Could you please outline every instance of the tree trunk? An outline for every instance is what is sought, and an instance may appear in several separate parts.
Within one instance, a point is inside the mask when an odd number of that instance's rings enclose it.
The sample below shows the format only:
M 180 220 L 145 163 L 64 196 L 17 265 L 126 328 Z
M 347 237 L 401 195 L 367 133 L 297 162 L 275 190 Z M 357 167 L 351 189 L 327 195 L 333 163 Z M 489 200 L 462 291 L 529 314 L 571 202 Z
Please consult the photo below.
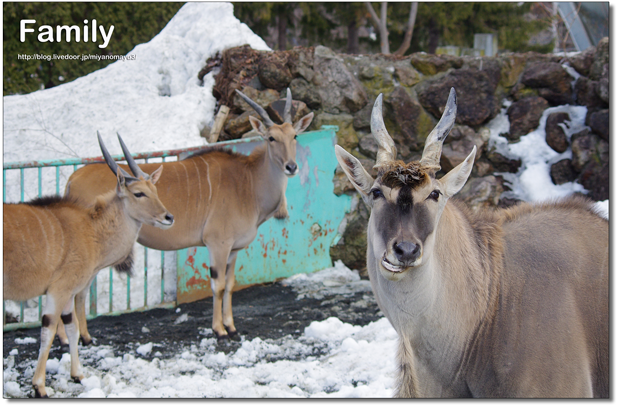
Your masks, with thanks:
M 371 19 L 376 27 L 380 34 L 381 48 L 381 53 L 387 55 L 389 54 L 389 47 L 387 25 L 387 2 L 381 2 L 381 20 L 377 15 L 371 3 L 366 1 L 367 8 L 371 15 Z
M 416 16 L 417 16 L 418 2 L 412 2 L 409 17 L 407 28 L 403 42 L 397 51 L 394 52 L 394 55 L 404 56 L 406 52 L 409 48 L 411 43 L 412 36 L 414 28 Z
M 278 50 L 286 50 L 287 40 L 286 41 L 287 18 L 286 12 L 281 12 L 278 16 Z
M 438 26 L 434 19 L 429 20 L 429 41 L 428 50 L 429 54 L 435 54 L 436 50 L 438 46 L 440 35 L 440 31 Z
M 352 54 L 359 54 L 359 28 L 357 24 L 357 20 L 353 19 L 355 20 L 351 20 L 348 26 L 348 36 L 347 53 Z

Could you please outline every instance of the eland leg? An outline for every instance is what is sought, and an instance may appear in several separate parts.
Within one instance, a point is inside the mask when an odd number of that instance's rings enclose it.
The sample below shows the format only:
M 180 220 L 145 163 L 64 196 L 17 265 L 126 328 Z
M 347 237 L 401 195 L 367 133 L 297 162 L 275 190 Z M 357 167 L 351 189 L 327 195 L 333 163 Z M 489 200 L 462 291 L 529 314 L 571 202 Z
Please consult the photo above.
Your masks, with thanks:
M 213 293 L 213 313 L 212 328 L 219 342 L 229 340 L 229 335 L 223 323 L 222 306 L 223 299 L 226 286 L 226 273 L 229 255 L 232 245 L 230 245 L 208 246 L 210 257 L 211 288 Z
M 69 346 L 71 359 L 71 366 L 70 373 L 71 377 L 75 382 L 80 383 L 84 376 L 81 369 L 78 352 L 78 342 L 80 337 L 79 328 L 79 323 L 76 316 L 73 297 L 65 306 L 61 315 L 61 319 L 64 325 L 69 342 Z
M 230 338 L 234 340 L 239 340 L 240 338 L 234 324 L 232 308 L 232 294 L 235 283 L 235 265 L 238 251 L 232 251 L 228 259 L 228 263 L 226 267 L 225 285 L 225 289 L 223 297 L 223 324 Z
M 79 326 L 79 332 L 81 341 L 84 346 L 90 345 L 92 343 L 92 339 L 88 331 L 87 326 L 87 321 L 85 307 L 85 303 L 87 294 L 90 289 L 90 282 L 84 290 L 77 294 L 75 298 L 75 312 Z
M 48 292 L 42 318 L 41 327 L 41 337 L 39 355 L 36 368 L 33 377 L 32 382 L 35 394 L 35 398 L 47 398 L 47 393 L 45 389 L 45 383 L 46 363 L 48 359 L 51 346 L 55 336 L 63 309 L 61 308 L 69 302 L 73 305 L 74 297 L 66 294 L 56 294 Z

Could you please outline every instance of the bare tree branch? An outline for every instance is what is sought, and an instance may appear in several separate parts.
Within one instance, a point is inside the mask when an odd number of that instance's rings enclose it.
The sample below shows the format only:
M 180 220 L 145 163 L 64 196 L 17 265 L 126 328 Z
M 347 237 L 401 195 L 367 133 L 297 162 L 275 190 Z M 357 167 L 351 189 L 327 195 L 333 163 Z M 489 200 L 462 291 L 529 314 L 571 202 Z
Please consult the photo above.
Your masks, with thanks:
M 410 46 L 416 17 L 417 16 L 418 2 L 412 2 L 409 17 L 407 28 L 403 42 L 396 52 L 394 52 L 394 55 L 404 56 L 406 52 Z
M 389 47 L 387 25 L 387 2 L 381 2 L 381 18 L 378 17 L 371 3 L 366 1 L 365 3 L 371 15 L 371 18 L 380 35 L 381 47 L 381 53 L 385 54 L 389 54 Z

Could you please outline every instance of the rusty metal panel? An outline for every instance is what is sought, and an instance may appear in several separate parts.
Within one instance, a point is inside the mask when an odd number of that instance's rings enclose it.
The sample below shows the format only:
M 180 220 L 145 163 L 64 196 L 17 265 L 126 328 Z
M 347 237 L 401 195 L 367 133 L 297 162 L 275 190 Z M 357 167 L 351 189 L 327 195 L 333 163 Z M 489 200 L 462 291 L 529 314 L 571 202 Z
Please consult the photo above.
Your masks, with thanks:
M 337 163 L 334 152 L 337 126 L 324 126 L 321 130 L 307 133 L 298 136 L 297 160 L 300 167 L 299 175 L 289 179 L 286 194 L 289 214 L 289 218 L 285 220 L 270 219 L 259 227 L 257 236 L 247 249 L 239 252 L 236 264 L 236 275 L 237 289 L 252 284 L 270 282 L 299 273 L 309 273 L 332 266 L 328 248 L 338 239 L 338 228 L 346 213 L 350 211 L 351 198 L 345 195 L 337 196 L 333 193 L 333 178 Z M 204 247 L 178 250 L 177 261 L 177 303 L 185 303 L 211 296 L 210 281 L 208 270 L 209 262 L 208 250 Z M 248 154 L 259 141 L 255 139 L 249 139 L 244 143 L 237 142 L 231 145 L 234 150 Z

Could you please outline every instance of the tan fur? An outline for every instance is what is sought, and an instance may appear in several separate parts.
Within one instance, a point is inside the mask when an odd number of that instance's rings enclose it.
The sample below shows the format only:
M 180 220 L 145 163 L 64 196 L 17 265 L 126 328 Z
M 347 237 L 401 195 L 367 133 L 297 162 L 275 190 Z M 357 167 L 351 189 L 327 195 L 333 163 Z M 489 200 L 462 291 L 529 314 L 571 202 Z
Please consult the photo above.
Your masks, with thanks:
M 143 222 L 154 224 L 168 222 L 169 214 L 158 198 L 156 189 L 150 181 L 135 181 L 126 185 L 122 176 L 118 188 L 96 198 L 94 205 L 89 206 L 71 198 L 45 199 L 23 204 L 4 204 L 3 279 L 3 298 L 21 301 L 45 294 L 47 301 L 44 309 L 41 333 L 41 347 L 36 370 L 32 381 L 36 396 L 45 397 L 45 366 L 54 335 L 61 316 L 70 321 L 65 327 L 71 354 L 71 376 L 78 381 L 83 379 L 77 351 L 79 333 L 73 298 L 86 288 L 100 269 L 113 265 L 125 259 L 133 247 Z M 134 194 L 146 194 L 146 197 L 138 198 Z
M 314 114 L 308 114 L 294 126 L 289 123 L 271 126 L 268 130 L 257 118 L 253 123 L 266 141 L 248 156 L 219 149 L 208 148 L 206 152 L 196 154 L 182 161 L 157 164 L 143 164 L 139 167 L 147 172 L 160 165 L 165 169 L 158 184 L 160 199 L 175 216 L 175 225 L 164 233 L 146 225 L 141 231 L 137 242 L 150 248 L 161 250 L 175 250 L 195 246 L 207 246 L 211 259 L 210 265 L 214 307 L 212 327 L 219 339 L 237 335 L 232 312 L 232 290 L 235 283 L 234 268 L 237 252 L 250 244 L 256 236 L 258 227 L 272 216 L 282 218 L 288 215 L 285 195 L 289 174 L 285 173 L 287 165 L 295 163 L 296 149 L 296 133 L 302 132 L 310 123 Z M 68 196 L 86 200 L 113 188 L 113 180 L 104 164 L 92 164 L 77 170 L 69 179 Z M 86 322 L 79 321 L 81 330 L 87 333 Z M 78 310 L 86 308 L 83 303 L 75 305 Z
M 438 166 L 442 143 L 456 118 L 455 91 L 451 90 L 440 129 L 429 134 L 421 163 L 405 163 L 393 161 L 395 154 L 383 156 L 379 168 L 388 170 L 374 181 L 356 158 L 337 145 L 334 152 L 346 175 L 372 209 L 368 225 L 367 269 L 378 304 L 399 335 L 397 396 L 405 398 L 476 397 L 499 398 L 609 398 L 609 251 L 608 222 L 593 210 L 594 203 L 583 197 L 573 197 L 542 204 L 523 204 L 504 210 L 484 210 L 474 214 L 464 204 L 449 199 L 462 188 L 471 172 L 476 151 L 475 147 L 466 159 L 440 179 L 435 179 L 432 170 L 421 172 L 420 167 L 432 168 Z M 381 97 L 377 97 L 372 115 L 380 134 L 372 134 L 387 147 L 390 137 L 381 122 Z

